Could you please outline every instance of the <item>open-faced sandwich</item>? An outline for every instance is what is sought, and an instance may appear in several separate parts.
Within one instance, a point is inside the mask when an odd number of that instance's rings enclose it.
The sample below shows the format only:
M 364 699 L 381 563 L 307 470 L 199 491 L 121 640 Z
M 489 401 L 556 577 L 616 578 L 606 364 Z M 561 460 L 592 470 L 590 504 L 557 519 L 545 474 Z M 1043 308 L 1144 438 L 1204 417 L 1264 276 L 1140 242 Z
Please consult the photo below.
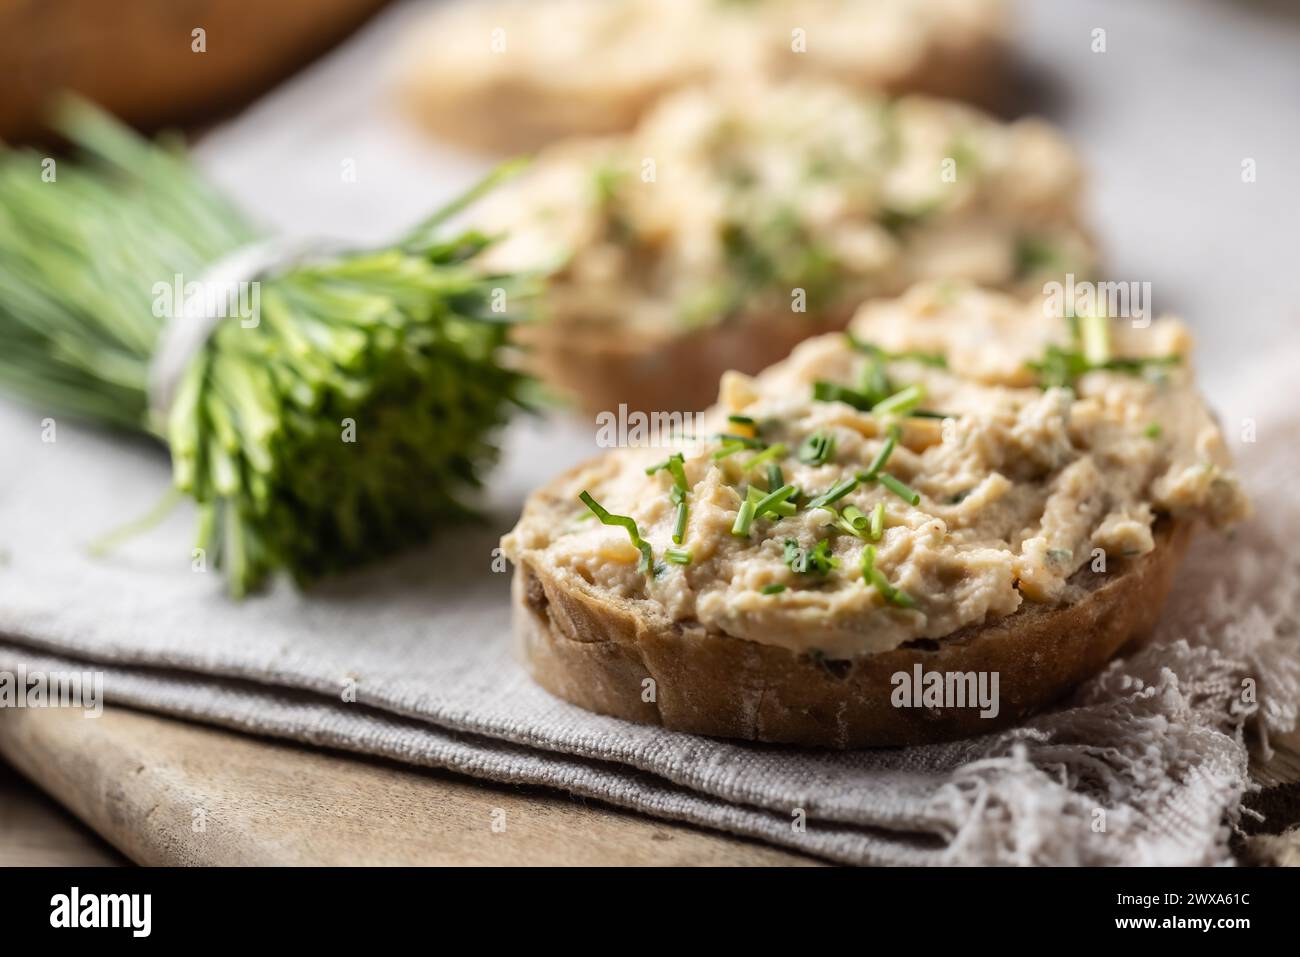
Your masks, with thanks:
M 443 137 L 488 150 L 527 150 L 567 135 L 629 130 L 657 98 L 686 85 L 713 78 L 751 75 L 820 77 L 850 86 L 896 92 L 923 92 L 988 104 L 998 98 L 1005 44 L 1004 0 L 678 0 L 495 0 L 469 3 L 462 1 L 442 6 L 411 38 L 401 60 L 401 94 L 413 115 Z
M 1141 328 L 1122 320 L 1048 318 L 1043 305 L 973 288 L 927 284 L 894 301 L 866 305 L 845 333 L 815 337 L 756 378 L 729 372 L 693 440 L 674 448 L 621 448 L 568 472 L 534 494 L 502 547 L 515 566 L 514 623 L 523 656 L 535 679 L 554 694 L 591 710 L 686 731 L 774 742 L 846 747 L 924 742 L 978 734 L 1019 721 L 1099 669 L 1122 646 L 1153 628 L 1190 535 L 1199 523 L 1226 527 L 1249 512 L 1218 428 L 1192 383 L 1189 334 L 1177 320 L 1161 319 Z
M 476 226 L 505 238 L 489 250 L 490 268 L 547 274 L 539 321 L 523 329 L 541 375 L 589 409 L 699 410 L 712 401 L 722 371 L 758 372 L 808 336 L 843 327 L 859 304 L 872 297 L 897 295 L 918 280 L 942 277 L 1038 293 L 1047 277 L 1091 272 L 1093 249 L 1079 214 L 1082 175 L 1071 148 L 1048 125 L 1032 119 L 1005 124 L 960 104 L 917 96 L 890 100 L 817 82 L 690 89 L 665 100 L 631 135 L 564 142 L 544 151 L 525 175 L 494 194 L 476 212 Z

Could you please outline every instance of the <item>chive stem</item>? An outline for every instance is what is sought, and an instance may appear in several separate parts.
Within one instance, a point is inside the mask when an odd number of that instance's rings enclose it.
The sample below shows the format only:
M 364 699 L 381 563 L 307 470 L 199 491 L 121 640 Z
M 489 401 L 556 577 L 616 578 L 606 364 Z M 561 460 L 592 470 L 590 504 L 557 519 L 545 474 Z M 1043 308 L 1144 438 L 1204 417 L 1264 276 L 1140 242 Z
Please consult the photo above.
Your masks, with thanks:
M 856 488 L 859 482 L 858 476 L 847 478 L 836 484 L 822 494 L 816 497 L 807 503 L 807 508 L 822 508 L 832 504 L 851 492 Z
M 920 495 L 901 481 L 886 472 L 882 472 L 876 477 L 879 482 L 892 492 L 914 507 L 920 503 Z
M 630 516 L 619 515 L 611 513 L 598 503 L 587 490 L 583 490 L 578 497 L 589 508 L 604 525 L 622 527 L 626 530 L 633 545 L 641 552 L 640 571 L 649 572 L 653 567 L 653 552 L 650 544 L 641 537 L 637 524 Z
M 870 480 L 875 479 L 888 461 L 894 450 L 901 432 L 896 425 L 889 429 L 884 442 L 864 474 L 866 479 Z
M 885 507 L 883 501 L 876 504 L 871 513 L 869 528 L 869 536 L 872 541 L 880 541 L 883 535 L 885 512 Z
M 741 505 L 731 531 L 732 535 L 743 537 L 748 535 L 755 516 L 755 502 L 747 498 Z
M 785 455 L 787 451 L 787 447 L 781 443 L 777 443 L 768 447 L 751 458 L 742 465 L 743 469 L 747 471 L 757 466 L 772 462 L 777 459 Z
M 871 409 L 872 415 L 902 415 L 906 414 L 916 407 L 925 397 L 925 389 L 921 384 L 916 383 L 901 390 L 875 404 Z

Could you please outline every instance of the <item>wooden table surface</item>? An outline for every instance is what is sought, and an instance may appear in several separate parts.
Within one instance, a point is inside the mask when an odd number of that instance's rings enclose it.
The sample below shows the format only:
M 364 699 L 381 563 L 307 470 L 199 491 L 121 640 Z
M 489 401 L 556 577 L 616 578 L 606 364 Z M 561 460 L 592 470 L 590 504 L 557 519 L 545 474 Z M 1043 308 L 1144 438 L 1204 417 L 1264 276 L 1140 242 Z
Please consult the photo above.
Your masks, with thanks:
M 54 801 L 0 765 L 0 864 L 251 864 L 587 865 L 805 865 L 819 862 L 795 853 L 685 825 L 666 822 L 546 790 L 498 785 L 460 776 L 299 746 L 110 706 L 99 719 L 89 720 L 74 710 L 0 710 L 0 755 Z M 1238 859 L 1252 863 L 1300 863 L 1300 834 L 1275 835 L 1300 819 L 1300 734 L 1278 741 L 1273 761 L 1253 763 L 1255 777 L 1264 789 L 1248 802 L 1268 815 L 1263 826 L 1247 820 L 1246 830 L 1257 832 L 1237 842 Z
M 112 707 L 92 721 L 73 710 L 0 710 L 0 754 L 131 860 L 141 864 L 440 865 L 793 865 L 818 863 L 801 855 L 685 825 L 657 820 L 549 791 L 493 784 L 456 775 L 337 754 Z M 4 846 L 16 837 L 0 826 L 0 861 L 38 863 L 33 852 Z M 50 849 L 50 863 L 70 863 L 71 854 L 61 852 L 61 836 Z M 58 818 L 47 808 L 27 814 Z

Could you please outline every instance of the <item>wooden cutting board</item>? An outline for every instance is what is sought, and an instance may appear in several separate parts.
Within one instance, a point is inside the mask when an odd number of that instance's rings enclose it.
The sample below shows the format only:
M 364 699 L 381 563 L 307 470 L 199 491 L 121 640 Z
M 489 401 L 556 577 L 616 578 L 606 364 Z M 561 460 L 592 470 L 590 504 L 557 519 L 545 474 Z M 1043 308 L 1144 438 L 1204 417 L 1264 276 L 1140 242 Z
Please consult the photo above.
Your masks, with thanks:
M 0 754 L 135 863 L 159 865 L 797 865 L 817 863 L 807 857 L 685 825 L 664 822 L 544 790 L 492 784 L 454 775 L 310 749 L 118 708 L 107 708 L 100 719 L 87 719 L 72 710 L 0 710 Z
M 119 708 L 107 708 L 100 719 L 88 720 L 75 711 L 43 710 L 0 711 L 0 754 L 132 861 L 155 865 L 494 865 L 802 865 L 819 863 L 799 854 L 681 824 L 665 822 L 545 790 L 493 784 L 455 775 L 307 748 Z M 1300 864 L 1300 834 L 1275 836 L 1300 818 L 1300 734 L 1277 742 L 1274 759 L 1252 765 L 1263 790 L 1249 801 L 1268 816 L 1262 825 L 1246 822 L 1256 834 L 1237 843 L 1242 862 Z

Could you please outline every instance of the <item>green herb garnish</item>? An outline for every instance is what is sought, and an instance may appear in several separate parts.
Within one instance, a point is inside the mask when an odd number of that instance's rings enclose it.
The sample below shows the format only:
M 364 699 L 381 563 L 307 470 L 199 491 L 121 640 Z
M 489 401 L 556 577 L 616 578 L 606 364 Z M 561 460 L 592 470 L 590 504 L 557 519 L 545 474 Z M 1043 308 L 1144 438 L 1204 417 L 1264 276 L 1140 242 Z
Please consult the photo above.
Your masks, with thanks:
M 760 591 L 764 595 L 771 595 L 778 594 L 785 591 L 787 588 L 786 584 L 774 583 L 762 587 Z
M 674 543 L 681 545 L 684 535 L 688 514 L 687 498 L 689 487 L 684 470 L 684 457 L 682 453 L 675 453 L 664 461 L 646 468 L 645 473 L 651 476 L 666 468 L 670 473 L 674 483 L 670 491 L 670 501 L 676 506 L 676 515 L 672 536 Z
M 1071 349 L 1049 344 L 1042 359 L 1026 363 L 1027 367 L 1038 374 L 1040 388 L 1073 388 L 1076 379 L 1089 371 L 1100 370 L 1121 372 L 1133 375 L 1146 375 L 1152 370 L 1182 363 L 1182 356 L 1175 354 L 1156 357 L 1114 357 L 1110 355 L 1109 320 L 1104 316 L 1087 315 L 1072 319 L 1071 326 L 1074 331 L 1075 347 Z
M 756 502 L 750 498 L 742 502 L 730 533 L 740 538 L 748 535 L 756 514 L 755 510 Z
M 873 415 L 906 415 L 925 398 L 925 392 L 924 387 L 918 383 L 907 387 L 879 402 L 871 410 Z
M 775 462 L 769 462 L 767 470 L 767 483 L 769 489 L 775 489 L 780 487 L 785 484 L 783 473 L 781 467 Z
M 869 521 L 869 517 L 854 505 L 847 505 L 841 511 L 841 518 L 850 525 L 856 532 L 860 532 L 867 528 Z
M 688 565 L 692 560 L 692 556 L 690 551 L 683 549 L 670 547 L 665 549 L 664 556 L 667 561 L 682 565 Z
M 1144 430 L 1144 435 L 1151 439 L 1159 439 L 1163 433 L 1163 427 L 1157 423 L 1151 423 Z
M 797 456 L 800 461 L 807 464 L 820 466 L 826 464 L 834 454 L 836 443 L 834 434 L 825 430 L 820 430 L 809 435 L 800 446 Z
M 858 486 L 858 477 L 851 477 L 838 482 L 825 492 L 809 501 L 806 506 L 811 509 L 825 507 L 837 501 L 854 490 Z
M 758 486 L 751 484 L 747 490 L 747 500 L 755 505 L 755 519 L 761 518 L 765 514 L 770 514 L 778 518 L 791 516 L 797 513 L 797 504 L 792 500 L 797 494 L 797 488 L 789 497 L 790 501 L 780 497 L 765 505 L 761 510 L 757 507 L 767 497 L 767 493 Z
M 751 458 L 747 462 L 743 463 L 743 469 L 747 471 L 759 465 L 771 462 L 785 455 L 787 451 L 787 447 L 781 443 L 775 443 Z
M 839 561 L 830 554 L 830 544 L 828 539 L 819 540 L 812 549 L 806 549 L 800 546 L 795 539 L 787 539 L 784 544 L 784 561 L 795 573 L 806 574 L 813 573 L 824 576 L 839 565 Z
M 874 480 L 888 461 L 894 450 L 897 442 L 901 435 L 901 430 L 895 425 L 889 428 L 884 443 L 863 475 L 865 480 Z
M 1102 367 L 1111 360 L 1110 347 L 1110 321 L 1104 313 L 1095 313 L 1077 316 L 1077 325 L 1083 358 L 1090 368 Z
M 755 503 L 755 516 L 761 516 L 770 510 L 775 512 L 777 507 L 783 504 L 789 504 L 788 499 L 798 491 L 794 485 L 787 484 L 767 494 Z
M 883 502 L 878 502 L 873 509 L 870 516 L 869 527 L 869 536 L 872 541 L 880 541 L 883 535 L 885 516 L 885 507 Z
M 612 514 L 601 505 L 584 489 L 579 497 L 604 525 L 621 527 L 626 530 L 632 543 L 640 552 L 642 556 L 638 566 L 641 572 L 652 572 L 654 564 L 652 546 L 641 537 L 636 521 L 629 516 Z
M 1016 263 L 1015 274 L 1017 278 L 1026 278 L 1060 265 L 1062 257 L 1058 249 L 1047 241 L 1031 236 L 1025 236 L 1018 240 L 1016 248 Z
M 862 571 L 864 583 L 874 586 L 887 602 L 905 608 L 915 608 L 915 602 L 907 593 L 897 588 L 890 583 L 884 574 L 875 567 L 876 555 L 876 546 L 868 545 L 863 549 L 862 566 Z
M 902 482 L 886 472 L 881 472 L 877 477 L 878 481 L 888 489 L 908 503 L 913 506 L 919 505 L 920 495 Z
M 853 349 L 866 354 L 891 361 L 913 361 L 937 368 L 947 368 L 947 361 L 944 355 L 937 353 L 929 353 L 917 350 L 912 350 L 900 352 L 888 352 L 875 345 L 856 338 L 850 333 L 845 333 L 846 337 Z
M 870 412 L 875 402 L 874 398 L 862 392 L 824 380 L 816 380 L 813 385 L 813 400 L 831 402 L 836 401 L 845 403 L 861 411 Z
M 723 444 L 722 448 L 717 450 L 712 454 L 711 458 L 716 461 L 726 458 L 745 449 L 746 445 L 740 442 L 731 442 Z

